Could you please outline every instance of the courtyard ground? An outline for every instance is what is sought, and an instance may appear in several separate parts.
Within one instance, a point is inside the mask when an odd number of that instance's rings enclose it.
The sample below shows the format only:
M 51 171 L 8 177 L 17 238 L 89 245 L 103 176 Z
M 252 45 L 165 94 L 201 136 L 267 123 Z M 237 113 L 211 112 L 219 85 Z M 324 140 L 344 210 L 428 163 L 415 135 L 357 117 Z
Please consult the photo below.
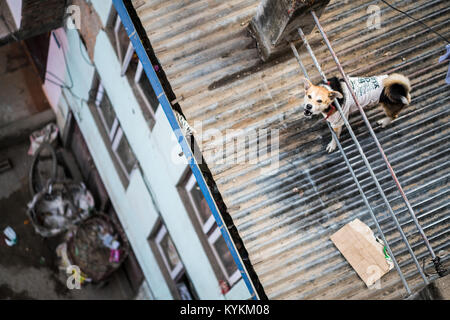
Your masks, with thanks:
M 0 299 L 108 299 L 133 299 L 130 287 L 124 273 L 121 269 L 113 275 L 110 281 L 104 286 L 99 288 L 92 285 L 88 285 L 80 290 L 69 290 L 66 285 L 64 275 L 59 273 L 56 263 L 56 247 L 61 241 L 61 237 L 45 239 L 35 233 L 33 227 L 28 221 L 26 213 L 26 206 L 30 199 L 28 188 L 28 171 L 31 159 L 27 154 L 29 144 L 26 142 L 0 151 L 0 159 L 8 158 L 12 164 L 12 169 L 0 174 Z M 18 243 L 12 247 L 8 247 L 4 241 L 3 230 L 8 226 L 13 227 L 18 237 Z

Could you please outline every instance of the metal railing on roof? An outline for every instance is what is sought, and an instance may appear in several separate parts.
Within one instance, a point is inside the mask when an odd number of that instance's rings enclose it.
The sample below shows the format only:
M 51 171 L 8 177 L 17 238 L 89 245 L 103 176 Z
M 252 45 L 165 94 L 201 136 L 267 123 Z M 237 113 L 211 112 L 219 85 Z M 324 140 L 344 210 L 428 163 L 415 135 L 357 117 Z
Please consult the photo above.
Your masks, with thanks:
M 427 237 L 416 216 L 408 199 L 376 135 L 363 109 L 358 101 L 347 76 L 322 27 L 316 14 L 313 9 L 311 13 L 316 25 L 326 44 L 356 104 L 371 135 L 377 146 L 379 152 L 382 157 L 401 196 L 422 238 L 422 240 L 431 256 L 437 273 L 442 276 L 446 273 L 441 264 L 440 259 L 435 253 L 429 242 Z M 417 269 L 425 284 L 430 283 L 422 268 L 389 202 L 356 136 L 337 99 L 334 102 L 355 145 L 362 158 L 365 165 L 381 196 L 400 235 L 402 240 L 411 256 Z M 381 228 L 378 220 L 367 198 L 344 150 L 335 132 L 328 121 L 326 121 L 333 138 L 336 142 L 361 196 L 371 216 L 391 258 L 409 297 L 412 293 L 405 276 L 402 271 Z M 328 82 L 327 77 L 322 70 L 318 61 L 306 37 L 301 28 L 299 28 L 298 32 L 306 48 L 312 59 L 314 64 L 322 79 L 326 83 Z M 310 78 L 294 44 L 291 41 L 290 45 L 293 52 L 305 77 L 309 80 Z

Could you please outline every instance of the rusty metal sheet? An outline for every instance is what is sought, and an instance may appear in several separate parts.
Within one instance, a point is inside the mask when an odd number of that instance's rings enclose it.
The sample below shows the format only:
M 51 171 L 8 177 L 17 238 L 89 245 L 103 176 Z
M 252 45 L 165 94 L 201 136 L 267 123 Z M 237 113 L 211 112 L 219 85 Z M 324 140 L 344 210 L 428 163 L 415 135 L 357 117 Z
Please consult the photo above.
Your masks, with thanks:
M 347 223 L 357 218 L 376 230 L 340 153 L 327 154 L 324 148 L 332 137 L 325 123 L 305 119 L 302 114 L 303 91 L 300 82 L 301 72 L 291 50 L 270 62 L 263 63 L 259 58 L 255 42 L 247 32 L 247 26 L 257 9 L 259 0 L 134 0 L 134 5 L 158 58 L 164 69 L 185 115 L 191 125 L 201 120 L 203 131 L 217 129 L 224 133 L 230 129 L 241 129 L 242 135 L 256 129 L 279 129 L 279 169 L 261 176 L 265 163 L 221 163 L 212 152 L 218 145 L 210 135 L 196 135 L 219 190 L 249 254 L 251 261 L 268 297 L 274 299 L 400 299 L 405 293 L 397 273 L 393 270 L 383 277 L 378 288 L 368 289 L 330 240 L 330 236 Z M 447 65 L 437 63 L 439 56 L 445 52 L 443 41 L 416 22 L 376 1 L 360 0 L 356 1 L 331 1 L 323 14 L 321 21 L 346 71 L 351 75 L 372 75 L 399 72 L 411 77 L 413 102 L 393 124 L 382 130 L 375 123 L 384 116 L 378 108 L 369 109 L 367 114 L 436 252 L 448 250 L 450 227 L 449 203 L 450 91 L 444 81 Z M 414 291 L 420 288 L 421 280 L 380 197 L 346 131 L 341 140 L 403 271 Z M 351 124 L 372 165 L 417 256 L 422 259 L 427 253 L 405 207 L 359 115 L 353 115 Z M 390 2 L 449 37 L 450 7 L 447 0 L 399 0 Z M 327 76 L 337 75 L 337 69 L 315 29 L 308 38 Z M 367 23 L 371 6 L 380 5 L 381 28 L 368 28 Z M 306 51 L 300 47 L 300 55 L 313 79 L 318 82 L 319 78 Z

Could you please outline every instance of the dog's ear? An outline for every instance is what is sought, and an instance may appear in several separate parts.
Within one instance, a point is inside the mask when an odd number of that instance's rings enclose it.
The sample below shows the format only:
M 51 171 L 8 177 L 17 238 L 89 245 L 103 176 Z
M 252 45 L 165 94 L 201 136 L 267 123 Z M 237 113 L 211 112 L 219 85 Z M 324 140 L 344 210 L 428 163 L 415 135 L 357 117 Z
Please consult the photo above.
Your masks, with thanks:
M 329 97 L 331 100 L 335 100 L 336 98 L 341 99 L 343 98 L 343 96 L 340 92 L 336 91 L 330 91 L 329 93 Z
M 312 86 L 312 83 L 307 79 L 303 77 L 302 77 L 301 81 L 302 80 L 304 84 L 304 88 L 306 92 L 309 88 L 313 87 Z

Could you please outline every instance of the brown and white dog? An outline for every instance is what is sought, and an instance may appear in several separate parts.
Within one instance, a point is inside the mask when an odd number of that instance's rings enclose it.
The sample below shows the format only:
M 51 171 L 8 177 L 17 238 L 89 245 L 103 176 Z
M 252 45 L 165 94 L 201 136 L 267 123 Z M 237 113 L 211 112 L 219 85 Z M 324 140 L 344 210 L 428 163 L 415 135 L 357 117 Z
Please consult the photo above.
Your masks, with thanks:
M 399 114 L 404 107 L 410 104 L 411 100 L 411 86 L 408 78 L 400 74 L 387 75 L 370 77 L 350 77 L 349 80 L 360 104 L 364 108 L 380 104 L 384 111 L 386 117 L 378 122 L 383 128 L 390 124 Z M 350 114 L 358 110 L 353 98 L 344 81 L 335 77 L 325 84 L 314 85 L 308 80 L 303 78 L 305 92 L 304 105 L 304 115 L 309 118 L 315 115 L 323 114 L 325 120 L 330 123 L 338 138 L 340 137 L 344 123 L 343 119 L 334 104 L 334 100 L 337 99 L 347 119 Z M 337 142 L 333 138 L 327 147 L 327 152 L 333 152 L 337 146 Z

